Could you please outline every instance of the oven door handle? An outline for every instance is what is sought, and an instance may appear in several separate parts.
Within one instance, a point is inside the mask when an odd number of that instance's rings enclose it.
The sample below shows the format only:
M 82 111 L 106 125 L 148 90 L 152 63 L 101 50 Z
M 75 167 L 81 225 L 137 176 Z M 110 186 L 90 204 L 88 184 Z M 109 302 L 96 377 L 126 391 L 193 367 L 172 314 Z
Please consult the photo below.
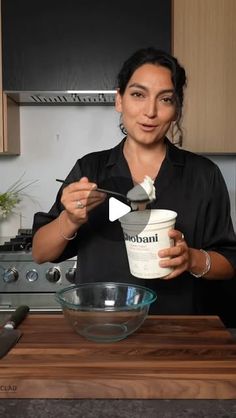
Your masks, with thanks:
M 62 311 L 62 310 L 59 306 L 58 308 L 52 307 L 54 308 L 46 307 L 42 308 L 38 307 L 30 307 L 31 314 L 33 312 L 38 313 L 43 312 L 50 313 L 48 312 L 55 313 L 61 313 Z M 11 306 L 11 305 L 4 305 L 0 306 L 0 313 L 9 313 L 14 312 L 16 308 Z
M 0 312 L 4 312 L 7 311 L 11 312 L 15 311 L 15 310 L 14 306 L 13 308 L 11 304 L 4 304 L 2 305 L 1 303 L 0 308 Z

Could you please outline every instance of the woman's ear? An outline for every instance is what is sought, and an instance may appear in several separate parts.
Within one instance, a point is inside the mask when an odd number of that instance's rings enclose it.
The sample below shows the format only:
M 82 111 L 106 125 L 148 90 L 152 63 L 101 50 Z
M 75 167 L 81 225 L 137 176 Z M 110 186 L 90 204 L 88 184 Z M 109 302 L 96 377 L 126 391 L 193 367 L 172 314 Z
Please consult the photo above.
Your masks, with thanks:
M 117 89 L 115 100 L 115 107 L 116 111 L 121 113 L 122 111 L 122 97 L 119 91 L 119 89 Z

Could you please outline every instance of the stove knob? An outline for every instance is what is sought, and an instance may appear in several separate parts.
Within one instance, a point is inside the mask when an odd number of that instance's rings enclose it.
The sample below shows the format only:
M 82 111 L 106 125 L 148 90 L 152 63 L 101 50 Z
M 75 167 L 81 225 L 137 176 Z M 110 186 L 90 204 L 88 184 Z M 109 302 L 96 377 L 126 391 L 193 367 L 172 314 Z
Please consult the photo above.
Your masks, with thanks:
M 6 269 L 3 274 L 3 280 L 7 283 L 11 283 L 17 281 L 19 276 L 18 271 L 13 267 Z
M 38 274 L 37 270 L 35 269 L 30 269 L 32 270 L 28 270 L 26 274 L 26 278 L 29 282 L 33 282 L 37 280 L 39 275 Z
M 67 272 L 65 274 L 66 279 L 71 283 L 75 283 L 76 271 L 76 269 L 74 268 L 69 268 Z
M 46 279 L 50 282 L 54 283 L 58 282 L 61 276 L 61 273 L 59 268 L 57 267 L 52 267 L 48 269 L 46 273 Z

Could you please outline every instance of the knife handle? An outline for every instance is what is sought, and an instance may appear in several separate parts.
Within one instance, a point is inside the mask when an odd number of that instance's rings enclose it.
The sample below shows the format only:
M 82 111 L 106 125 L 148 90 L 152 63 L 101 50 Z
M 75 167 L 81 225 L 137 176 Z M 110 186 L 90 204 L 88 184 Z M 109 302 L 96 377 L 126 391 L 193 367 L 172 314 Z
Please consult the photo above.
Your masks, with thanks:
M 25 305 L 21 305 L 23 306 L 18 307 L 12 314 L 8 321 L 7 322 L 4 327 L 7 328 L 15 328 L 24 320 L 28 313 L 30 309 L 29 306 Z

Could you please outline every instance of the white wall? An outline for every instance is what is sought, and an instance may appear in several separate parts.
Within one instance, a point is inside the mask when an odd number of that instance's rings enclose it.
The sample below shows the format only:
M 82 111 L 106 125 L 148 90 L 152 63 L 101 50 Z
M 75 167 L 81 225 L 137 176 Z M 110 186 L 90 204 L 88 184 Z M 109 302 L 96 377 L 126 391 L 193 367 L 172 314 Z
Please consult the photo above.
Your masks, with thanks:
M 53 202 L 57 191 L 60 186 L 54 179 L 65 177 L 78 158 L 89 152 L 112 147 L 119 142 L 122 137 L 119 127 L 119 115 L 112 106 L 101 106 L 81 107 L 77 106 L 59 107 L 40 107 L 22 106 L 20 110 L 21 138 L 21 156 L 0 156 L 0 192 L 4 191 L 25 172 L 24 179 L 28 181 L 38 179 L 37 183 L 30 187 L 26 192 L 31 195 L 31 198 L 24 198 L 12 220 L 6 224 L 6 228 L 10 228 L 10 222 L 18 227 L 31 228 L 34 213 L 38 211 L 47 211 Z M 235 195 L 236 191 L 236 156 L 224 156 L 210 157 L 219 165 L 225 178 L 230 193 L 234 225 L 236 225 Z
M 78 106 L 46 107 L 21 106 L 20 114 L 21 156 L 0 156 L 0 192 L 4 191 L 25 172 L 24 178 L 26 181 L 37 180 L 39 181 L 27 189 L 25 193 L 30 194 L 31 198 L 25 197 L 16 211 L 18 213 L 4 224 L 4 233 L 2 224 L 0 230 L 0 235 L 11 236 L 13 232 L 7 232 L 15 228 L 17 233 L 17 227 L 31 228 L 34 213 L 38 211 L 47 211 L 53 203 L 56 193 L 60 186 L 54 179 L 59 178 L 64 179 L 78 158 L 89 152 L 109 148 L 117 144 L 122 137 L 119 127 L 119 114 L 115 111 L 113 106 L 100 106 L 82 107 Z

